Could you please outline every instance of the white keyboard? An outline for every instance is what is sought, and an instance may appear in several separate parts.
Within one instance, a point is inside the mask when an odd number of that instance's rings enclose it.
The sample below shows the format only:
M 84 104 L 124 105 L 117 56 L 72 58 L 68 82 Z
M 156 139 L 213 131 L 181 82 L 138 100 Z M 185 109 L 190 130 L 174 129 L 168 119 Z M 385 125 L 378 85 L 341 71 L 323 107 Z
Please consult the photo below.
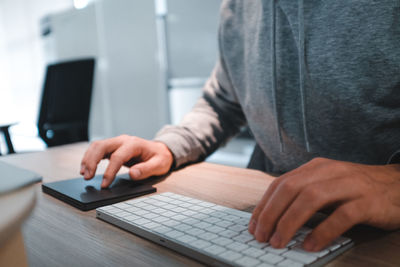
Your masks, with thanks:
M 103 207 L 97 209 L 97 218 L 115 225 L 135 234 L 150 240 L 205 263 L 214 266 L 288 266 L 292 267 L 301 266 L 320 266 L 326 263 L 352 246 L 353 242 L 349 238 L 340 237 L 328 247 L 318 253 L 308 253 L 300 247 L 306 235 L 312 229 L 305 227 L 301 228 L 285 249 L 274 249 L 267 243 L 258 243 L 248 231 L 247 226 L 252 213 L 240 211 L 211 203 L 168 192 L 161 194 L 139 198 Z

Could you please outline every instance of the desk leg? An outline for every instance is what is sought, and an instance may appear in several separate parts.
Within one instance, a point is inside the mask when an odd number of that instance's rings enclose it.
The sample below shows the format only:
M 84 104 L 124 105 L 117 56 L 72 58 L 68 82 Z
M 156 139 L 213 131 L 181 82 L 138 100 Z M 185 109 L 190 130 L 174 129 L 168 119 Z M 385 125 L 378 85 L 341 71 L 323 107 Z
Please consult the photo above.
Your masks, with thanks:
M 8 154 L 12 154 L 15 153 L 11 140 L 8 127 L 5 129 L 3 129 L 4 134 L 6 143 L 8 148 Z
M 27 261 L 23 239 L 23 237 L 21 232 L 19 229 L 8 241 L 7 239 L 6 243 L 1 245 L 0 250 L 0 266 L 21 266 L 26 267 L 28 266 Z

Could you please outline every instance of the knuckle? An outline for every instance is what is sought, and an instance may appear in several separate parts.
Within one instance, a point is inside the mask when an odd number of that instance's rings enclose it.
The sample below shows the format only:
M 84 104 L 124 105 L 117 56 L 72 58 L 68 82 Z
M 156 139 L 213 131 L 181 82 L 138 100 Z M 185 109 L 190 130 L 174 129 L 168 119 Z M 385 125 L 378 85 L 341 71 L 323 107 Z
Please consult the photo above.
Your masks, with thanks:
M 310 187 L 305 188 L 303 192 L 303 197 L 304 197 L 306 201 L 311 203 L 317 200 L 321 199 L 322 195 L 321 196 L 321 192 L 317 187 L 313 186 L 308 186 Z
M 344 207 L 339 210 L 339 212 L 344 221 L 346 221 L 352 223 L 356 223 L 358 221 L 358 217 L 359 217 L 355 209 L 348 207 Z
M 91 148 L 96 150 L 100 148 L 101 147 L 101 143 L 103 143 L 99 140 L 97 141 L 93 141 L 90 146 Z
M 296 192 L 297 186 L 296 180 L 292 179 L 287 179 L 280 185 L 281 189 L 282 190 L 283 190 L 285 194 L 294 194 L 292 193 Z
M 110 160 L 117 163 L 121 163 L 121 165 L 124 161 L 124 159 L 122 155 L 115 153 L 111 155 Z

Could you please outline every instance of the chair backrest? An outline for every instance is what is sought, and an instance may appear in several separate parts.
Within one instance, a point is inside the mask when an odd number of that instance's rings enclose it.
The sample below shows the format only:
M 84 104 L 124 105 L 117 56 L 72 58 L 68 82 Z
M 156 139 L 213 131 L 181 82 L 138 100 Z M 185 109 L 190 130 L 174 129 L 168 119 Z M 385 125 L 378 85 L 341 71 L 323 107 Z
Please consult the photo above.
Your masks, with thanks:
M 48 146 L 56 146 L 75 142 L 88 140 L 88 124 L 91 101 L 93 82 L 95 60 L 92 58 L 66 62 L 50 65 L 47 68 L 43 91 L 38 123 L 39 136 L 45 141 Z

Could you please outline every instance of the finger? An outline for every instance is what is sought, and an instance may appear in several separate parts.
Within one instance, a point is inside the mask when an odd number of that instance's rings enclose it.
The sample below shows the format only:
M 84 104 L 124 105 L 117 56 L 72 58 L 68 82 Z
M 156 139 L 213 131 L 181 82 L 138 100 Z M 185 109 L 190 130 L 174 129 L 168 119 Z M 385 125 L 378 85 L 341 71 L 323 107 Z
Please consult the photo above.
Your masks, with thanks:
M 278 185 L 279 187 L 280 179 L 281 178 L 276 178 L 270 185 L 267 190 L 264 194 L 262 198 L 258 203 L 253 211 L 249 224 L 249 228 L 248 229 L 251 234 L 254 234 L 256 227 L 259 215 L 267 202 L 272 194 L 275 190 Z
M 164 174 L 166 171 L 164 165 L 162 161 L 159 157 L 153 157 L 148 160 L 144 162 L 139 163 L 135 165 L 130 168 L 129 173 L 130 177 L 134 180 L 141 180 L 147 178 L 151 176 Z
M 120 147 L 111 154 L 108 165 L 105 172 L 104 171 L 103 180 L 101 186 L 102 188 L 106 188 L 112 183 L 115 178 L 115 176 L 125 162 L 127 162 L 133 157 L 138 156 L 139 151 L 137 147 L 136 146 L 128 145 L 123 145 Z
M 85 153 L 82 159 L 81 164 L 81 173 L 85 179 L 89 179 L 93 178 L 97 168 L 98 163 L 108 154 L 111 153 L 117 149 L 121 142 L 116 138 L 113 138 L 100 141 L 96 141 L 91 144 L 88 149 Z
M 362 223 L 366 220 L 366 216 L 369 204 L 360 199 L 354 201 L 348 202 L 340 207 L 330 216 L 326 219 L 320 224 L 308 235 L 304 241 L 303 246 L 305 250 L 312 251 L 318 251 L 331 244 L 334 240 L 352 227 L 357 224 Z
M 303 175 L 308 170 L 314 169 L 314 172 L 319 167 L 324 165 L 323 163 L 328 160 L 322 159 L 317 158 L 297 168 L 292 171 L 282 175 L 273 182 L 269 187 L 261 200 L 257 205 L 254 210 L 251 218 L 249 224 L 249 232 L 254 235 L 257 227 L 258 217 L 259 219 L 260 214 L 265 207 L 266 204 L 278 186 L 289 179 L 293 179 L 294 176 L 299 176 Z M 264 238 L 268 239 L 268 235 Z
M 339 179 L 333 179 L 311 184 L 302 190 L 290 206 L 284 213 L 277 224 L 276 229 L 270 240 L 270 244 L 274 247 L 279 248 L 283 248 L 292 238 L 300 227 L 304 225 L 318 210 L 338 202 L 346 202 L 359 197 L 358 191 L 353 188 L 354 184 L 354 181 L 344 178 Z
M 327 180 L 335 178 L 329 168 L 318 167 L 319 165 L 312 167 L 314 168 L 309 167 L 310 164 L 303 168 L 303 171 L 296 170 L 292 176 L 285 175 L 285 179 L 283 179 L 274 191 L 264 206 L 258 217 L 258 219 L 254 235 L 259 242 L 264 242 L 270 239 L 276 225 L 280 218 L 288 207 L 289 207 L 301 190 L 310 184 L 320 181 Z

